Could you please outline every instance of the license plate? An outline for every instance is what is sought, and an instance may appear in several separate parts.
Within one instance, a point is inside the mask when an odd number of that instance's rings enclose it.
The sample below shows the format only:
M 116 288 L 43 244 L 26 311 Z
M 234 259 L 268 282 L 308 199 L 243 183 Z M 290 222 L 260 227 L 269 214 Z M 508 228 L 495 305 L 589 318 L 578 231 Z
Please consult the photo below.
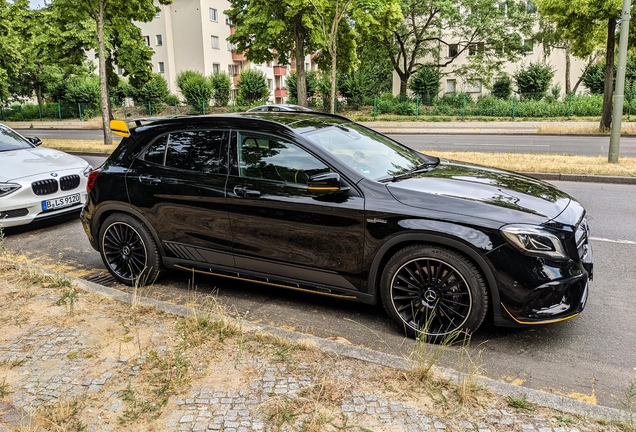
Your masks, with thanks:
M 71 206 L 78 203 L 81 201 L 79 193 L 67 196 L 49 200 L 42 201 L 42 207 L 43 211 L 52 210 Z

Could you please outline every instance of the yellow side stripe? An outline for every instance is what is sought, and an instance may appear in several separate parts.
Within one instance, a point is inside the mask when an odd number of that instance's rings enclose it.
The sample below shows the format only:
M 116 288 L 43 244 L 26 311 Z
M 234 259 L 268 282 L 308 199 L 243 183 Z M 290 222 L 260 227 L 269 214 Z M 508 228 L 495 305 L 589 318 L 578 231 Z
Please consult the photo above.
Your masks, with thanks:
M 562 318 L 548 320 L 538 321 L 522 321 L 518 319 L 507 309 L 503 303 L 500 304 L 503 308 L 515 322 L 526 325 L 541 324 L 548 324 L 565 321 L 575 317 L 579 315 L 579 313 L 566 317 Z

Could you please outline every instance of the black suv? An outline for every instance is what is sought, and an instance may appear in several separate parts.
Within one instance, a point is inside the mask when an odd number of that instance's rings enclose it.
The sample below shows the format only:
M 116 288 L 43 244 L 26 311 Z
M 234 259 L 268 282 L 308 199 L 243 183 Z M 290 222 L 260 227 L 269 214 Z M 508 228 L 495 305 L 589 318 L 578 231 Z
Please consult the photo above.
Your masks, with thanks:
M 125 284 L 155 280 L 165 268 L 175 268 L 372 303 L 381 301 L 388 314 L 412 337 L 424 333 L 433 340 L 453 332 L 477 330 L 490 309 L 495 324 L 504 326 L 555 322 L 574 317 L 584 309 L 592 272 L 592 253 L 584 209 L 578 202 L 549 184 L 511 172 L 430 157 L 410 149 L 370 129 L 339 116 L 289 112 L 217 116 L 179 117 L 138 120 L 130 131 L 123 121 L 115 122 L 113 130 L 126 137 L 100 168 L 91 173 L 88 182 L 89 199 L 82 213 L 83 226 L 92 244 L 113 276 Z

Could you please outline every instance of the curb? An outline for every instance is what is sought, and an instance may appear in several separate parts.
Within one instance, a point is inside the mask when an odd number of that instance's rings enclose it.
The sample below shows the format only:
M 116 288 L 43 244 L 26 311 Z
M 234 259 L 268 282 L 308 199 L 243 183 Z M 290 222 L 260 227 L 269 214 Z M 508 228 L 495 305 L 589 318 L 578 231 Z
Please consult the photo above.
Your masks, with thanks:
M 416 363 L 405 358 L 368 349 L 344 344 L 268 325 L 256 324 L 240 319 L 234 319 L 245 331 L 252 333 L 265 332 L 285 339 L 292 342 L 310 342 L 318 349 L 344 357 L 360 360 L 399 370 L 407 370 L 412 368 Z M 496 394 L 503 396 L 521 397 L 525 395 L 527 401 L 544 407 L 558 410 L 565 413 L 574 414 L 600 420 L 620 420 L 626 418 L 626 413 L 614 408 L 590 404 L 564 396 L 556 395 L 483 377 L 478 377 L 479 384 L 487 387 Z M 133 295 L 88 281 L 72 277 L 66 276 L 83 290 L 124 303 L 131 304 L 133 300 Z M 203 313 L 191 308 L 162 301 L 143 297 L 137 297 L 134 302 L 171 314 L 184 317 L 190 316 L 193 311 Z M 432 366 L 435 373 L 456 381 L 461 376 L 461 372 L 436 366 Z M 222 317 L 212 314 L 215 319 Z

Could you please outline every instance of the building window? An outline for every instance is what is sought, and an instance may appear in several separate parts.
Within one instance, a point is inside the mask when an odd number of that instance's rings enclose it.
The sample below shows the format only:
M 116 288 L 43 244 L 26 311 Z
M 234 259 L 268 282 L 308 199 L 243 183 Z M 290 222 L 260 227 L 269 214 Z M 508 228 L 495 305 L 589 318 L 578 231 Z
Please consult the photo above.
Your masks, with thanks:
M 165 71 L 164 62 L 158 62 L 158 65 L 159 73 L 165 73 Z
M 533 15 L 536 14 L 537 10 L 537 7 L 535 3 L 531 1 L 528 1 L 527 4 L 527 11 L 528 13 Z
M 150 46 L 150 37 L 148 36 L 144 36 L 143 35 L 146 46 Z
M 213 73 L 215 73 L 215 74 L 220 72 L 220 64 L 217 63 L 213 63 Z
M 215 22 L 217 22 L 218 21 L 217 10 L 213 8 L 209 8 L 209 11 L 210 21 Z
M 156 45 L 158 46 L 162 46 L 162 35 L 156 35 Z
M 533 52 L 534 44 L 532 39 L 525 39 L 523 45 L 524 53 L 527 54 L 532 54 Z
M 267 82 L 269 91 L 270 90 L 274 89 L 273 88 L 273 81 L 272 79 L 268 79 Z
M 219 38 L 220 37 L 212 35 L 214 36 L 211 36 L 211 47 L 214 49 L 219 49 Z
M 469 45 L 469 51 L 468 56 L 473 56 L 478 54 L 482 54 L 484 51 L 484 47 L 485 47 L 484 43 L 476 43 L 478 44 L 473 44 Z
M 224 15 L 225 19 L 225 23 L 228 25 L 232 26 L 233 24 L 231 20 L 227 14 Z
M 473 80 L 467 82 L 466 92 L 469 93 L 481 93 L 482 91 L 482 81 L 480 80 Z
M 235 45 L 228 40 L 226 40 L 227 45 L 227 49 L 228 51 L 232 51 L 236 49 L 236 45 Z
M 123 74 L 123 70 L 121 66 L 117 66 L 117 73 L 118 75 L 122 75 Z
M 160 11 L 156 13 L 155 18 L 156 19 L 160 18 L 161 17 L 161 13 Z
M 237 76 L 239 73 L 239 66 L 234 64 L 230 64 L 229 66 L 228 64 L 228 71 L 230 76 Z
M 457 56 L 458 54 L 458 44 L 449 44 L 448 49 L 448 57 L 453 58 Z
M 500 11 L 503 16 L 507 16 L 507 4 L 505 3 L 499 3 L 499 5 L 498 6 Z
M 446 93 L 455 93 L 456 91 L 456 80 L 454 79 L 448 79 L 446 82 Z

